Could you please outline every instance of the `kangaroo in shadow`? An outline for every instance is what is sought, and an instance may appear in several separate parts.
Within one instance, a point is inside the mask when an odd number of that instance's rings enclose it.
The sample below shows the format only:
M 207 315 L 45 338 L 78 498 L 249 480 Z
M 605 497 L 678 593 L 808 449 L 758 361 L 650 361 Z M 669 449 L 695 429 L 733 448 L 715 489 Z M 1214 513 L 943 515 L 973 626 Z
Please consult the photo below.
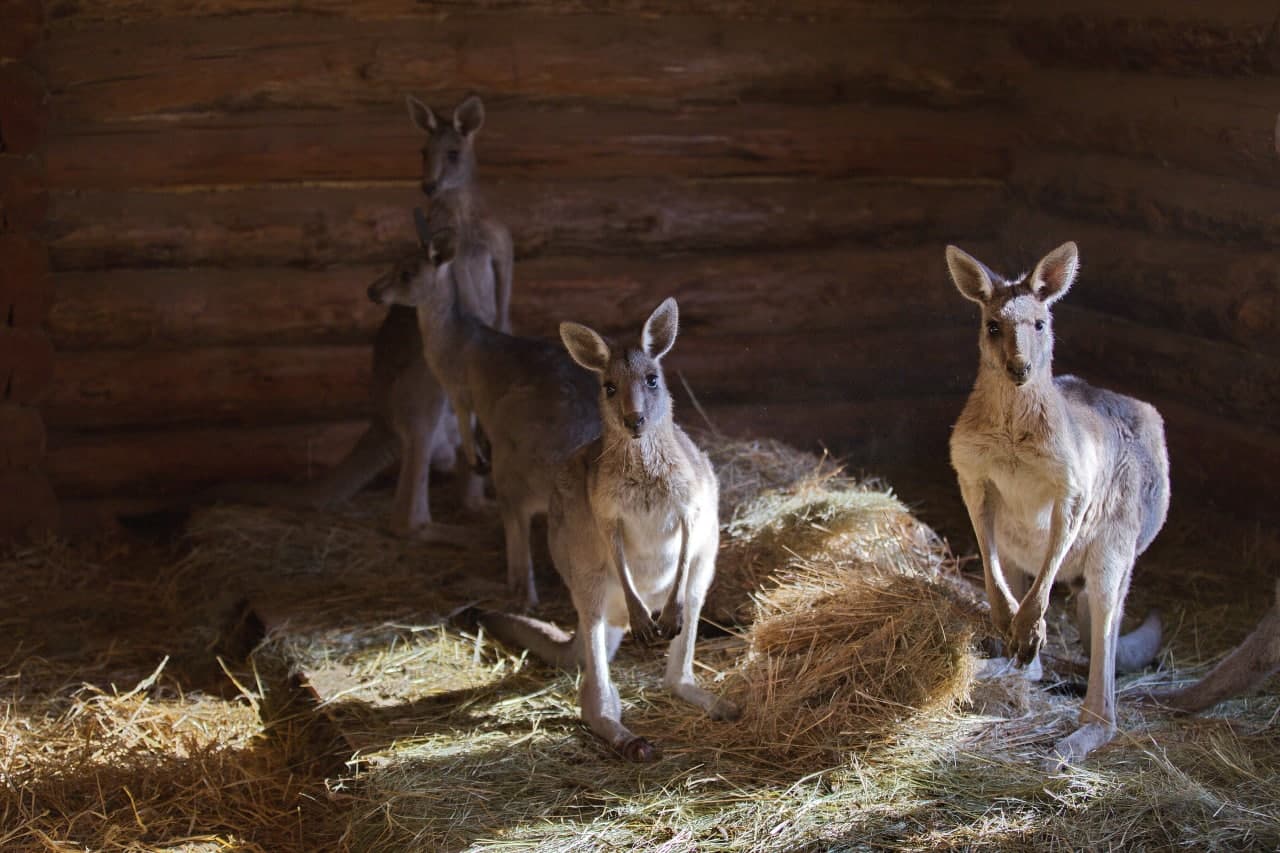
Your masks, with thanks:
M 735 719 L 740 709 L 697 685 L 692 667 L 699 615 L 714 572 L 719 539 L 717 479 L 708 458 L 672 419 L 672 403 L 660 362 L 676 340 L 678 317 L 675 299 L 667 299 L 647 318 L 637 347 L 612 348 L 592 329 L 573 323 L 561 324 L 561 337 L 572 358 L 595 376 L 603 435 L 577 451 L 557 475 L 548 518 L 548 538 L 555 565 L 570 591 L 578 617 L 577 633 L 570 637 L 551 624 L 505 613 L 482 613 L 480 623 L 502 641 L 527 648 L 546 662 L 563 668 L 582 666 L 581 709 L 589 728 L 625 758 L 638 762 L 658 759 L 658 749 L 622 724 L 620 696 L 610 677 L 609 665 L 628 626 L 642 642 L 672 637 L 663 684 L 673 694 L 707 711 L 714 719 Z
M 1048 766 L 1055 768 L 1077 761 L 1115 736 L 1115 673 L 1119 662 L 1133 669 L 1147 664 L 1159 650 L 1159 630 L 1136 632 L 1132 642 L 1120 636 L 1121 617 L 1135 559 L 1147 549 L 1166 519 L 1170 488 L 1163 422 L 1157 411 L 1145 402 L 1091 386 L 1077 377 L 1052 375 L 1053 336 L 1050 307 L 1070 289 L 1078 270 L 1077 246 L 1069 241 L 1044 257 L 1030 275 L 1007 281 L 956 247 L 946 247 L 949 272 L 961 294 L 980 305 L 979 368 L 974 387 L 951 435 L 951 459 L 979 546 L 994 627 L 1004 635 L 1010 654 L 1021 666 L 1036 662 L 1047 631 L 1044 616 L 1055 580 L 1083 586 L 1077 599 L 1082 637 L 1087 637 L 1090 655 L 1088 685 L 1078 729 L 1057 744 Z
M 1280 669 L 1280 581 L 1277 581 L 1275 602 L 1252 633 L 1198 682 L 1181 688 L 1152 691 L 1145 699 L 1150 702 L 1186 713 L 1197 712 L 1254 689 Z
M 433 230 L 421 209 L 414 212 L 424 250 L 410 271 L 369 290 L 374 302 L 415 306 L 427 364 L 448 394 L 457 418 L 463 456 L 469 465 L 478 465 L 475 437 L 470 427 L 473 417 L 484 430 L 491 445 L 489 465 L 505 535 L 508 586 L 529 608 L 538 604 L 530 546 L 530 524 L 535 515 L 546 512 L 556 471 L 576 449 L 600 435 L 600 422 L 594 399 L 596 386 L 559 347 L 547 341 L 510 335 L 490 326 L 468 310 L 458 296 L 468 284 L 466 269 L 456 267 L 456 235 L 452 229 Z

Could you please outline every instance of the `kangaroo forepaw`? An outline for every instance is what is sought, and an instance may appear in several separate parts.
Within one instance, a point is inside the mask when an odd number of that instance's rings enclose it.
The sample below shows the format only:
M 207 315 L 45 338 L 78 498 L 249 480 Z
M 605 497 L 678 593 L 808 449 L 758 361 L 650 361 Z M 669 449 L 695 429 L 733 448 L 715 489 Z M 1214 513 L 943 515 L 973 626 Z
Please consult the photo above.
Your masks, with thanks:
M 1007 643 L 1010 656 L 1020 665 L 1026 666 L 1036 658 L 1044 644 L 1047 636 L 1047 626 L 1043 616 L 1034 620 L 1018 618 L 1015 617 L 1007 635 Z
M 632 735 L 613 744 L 614 749 L 626 760 L 637 763 L 651 763 L 661 759 L 661 750 L 644 738 Z
M 663 629 L 653 615 L 647 612 L 640 606 L 629 608 L 629 618 L 632 634 L 636 641 L 643 645 L 652 644 L 664 638 Z
M 679 605 L 664 607 L 657 620 L 658 636 L 664 639 L 671 639 L 678 635 L 683 629 L 683 607 Z

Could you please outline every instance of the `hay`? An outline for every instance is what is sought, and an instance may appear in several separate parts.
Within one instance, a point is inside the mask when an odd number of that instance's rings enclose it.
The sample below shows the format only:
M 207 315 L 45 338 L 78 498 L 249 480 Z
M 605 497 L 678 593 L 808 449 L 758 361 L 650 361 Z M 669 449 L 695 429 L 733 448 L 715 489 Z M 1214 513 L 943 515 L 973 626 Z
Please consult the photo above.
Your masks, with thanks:
M 1037 762 L 1075 723 L 1080 700 L 1015 678 L 972 683 L 970 647 L 985 629 L 985 616 L 946 552 L 887 490 L 840 475 L 831 462 L 768 443 L 715 443 L 703 439 L 725 482 L 723 578 L 732 576 L 735 549 L 753 555 L 752 581 L 739 581 L 732 606 L 745 630 L 699 641 L 696 670 L 703 685 L 742 700 L 748 712 L 739 723 L 716 723 L 660 689 L 663 654 L 626 642 L 613 667 L 629 727 L 661 744 L 664 760 L 644 767 L 619 762 L 579 720 L 577 675 L 551 671 L 446 620 L 461 604 L 503 596 L 501 549 L 467 552 L 403 542 L 379 531 L 388 498 L 374 495 L 327 513 L 224 507 L 197 513 L 178 552 L 124 544 L 72 549 L 53 543 L 0 555 L 0 592 L 11 605 L 0 616 L 0 846 L 4 850 L 213 851 L 595 850 L 756 851 L 1171 848 L 1272 850 L 1280 846 L 1280 700 L 1273 682 L 1262 695 L 1227 702 L 1202 718 L 1174 718 L 1126 699 L 1153 684 L 1192 679 L 1251 628 L 1270 601 L 1278 539 L 1267 529 L 1226 536 L 1231 520 L 1199 515 L 1177 517 L 1138 569 L 1132 611 L 1161 604 L 1172 634 L 1162 671 L 1121 679 L 1122 737 L 1061 777 L 1045 778 Z M 246 600 L 268 624 L 265 636 L 234 640 Z M 564 623 L 567 607 L 553 600 L 546 612 Z M 1050 635 L 1067 620 L 1055 603 Z M 1223 564 L 1240 584 L 1222 584 Z

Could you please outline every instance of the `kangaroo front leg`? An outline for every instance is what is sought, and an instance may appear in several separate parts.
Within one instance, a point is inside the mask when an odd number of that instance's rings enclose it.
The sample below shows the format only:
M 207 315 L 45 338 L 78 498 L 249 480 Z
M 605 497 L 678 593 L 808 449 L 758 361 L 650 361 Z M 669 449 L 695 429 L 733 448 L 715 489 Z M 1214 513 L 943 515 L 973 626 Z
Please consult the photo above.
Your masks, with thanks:
M 649 644 L 661 637 L 661 630 L 636 590 L 626 558 L 621 520 L 614 523 L 610 550 L 615 570 L 625 597 L 629 621 L 633 634 L 640 643 Z
M 609 630 L 602 603 L 591 614 L 584 614 L 579 626 L 579 635 L 582 639 L 583 669 L 580 703 L 584 720 L 594 733 L 605 741 L 619 754 L 628 760 L 638 762 L 652 762 L 660 757 L 660 751 L 647 740 L 634 734 L 621 723 L 621 699 L 611 680 L 609 669 Z
M 682 516 L 680 520 L 681 540 L 675 579 L 657 621 L 658 635 L 663 638 L 674 638 L 681 632 L 683 625 L 683 600 L 685 584 L 688 573 L 689 545 L 689 526 L 688 519 Z
M 961 481 L 962 498 L 969 513 L 983 564 L 984 580 L 994 627 L 1002 635 L 1008 633 L 1013 614 L 1018 610 L 1017 602 L 1011 592 L 1001 565 L 995 535 L 995 522 L 999 496 L 990 482 L 978 483 L 968 483 Z
M 1048 547 L 1044 563 L 1014 616 L 1007 635 L 1010 656 L 1023 665 L 1031 663 L 1038 655 L 1046 639 L 1047 629 L 1044 616 L 1048 606 L 1052 585 L 1077 535 L 1082 514 L 1080 496 L 1068 496 L 1055 502 L 1052 512 Z

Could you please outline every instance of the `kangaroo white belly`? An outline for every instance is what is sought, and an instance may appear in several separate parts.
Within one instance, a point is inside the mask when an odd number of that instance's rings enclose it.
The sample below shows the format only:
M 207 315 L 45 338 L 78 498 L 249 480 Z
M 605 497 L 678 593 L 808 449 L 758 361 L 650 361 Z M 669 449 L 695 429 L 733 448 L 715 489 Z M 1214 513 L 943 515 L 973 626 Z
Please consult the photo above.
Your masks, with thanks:
M 656 507 L 647 511 L 632 511 L 624 522 L 623 539 L 628 564 L 638 591 L 648 604 L 651 597 L 657 598 L 660 604 L 673 580 L 679 558 L 681 533 L 678 515 L 667 507 Z

